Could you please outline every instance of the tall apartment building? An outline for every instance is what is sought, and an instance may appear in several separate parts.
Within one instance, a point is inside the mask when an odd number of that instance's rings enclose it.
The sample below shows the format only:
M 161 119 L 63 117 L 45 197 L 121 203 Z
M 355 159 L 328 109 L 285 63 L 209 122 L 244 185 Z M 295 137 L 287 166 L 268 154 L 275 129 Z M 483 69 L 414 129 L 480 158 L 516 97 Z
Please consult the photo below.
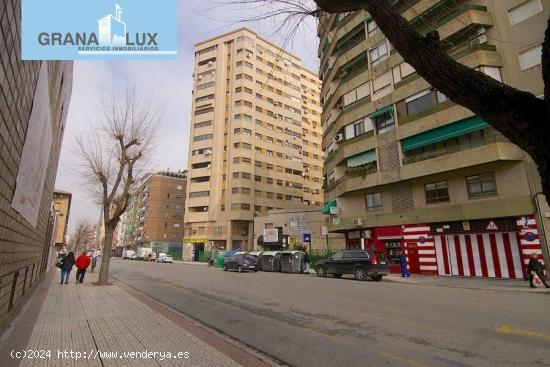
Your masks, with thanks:
M 182 253 L 184 226 L 185 196 L 187 181 L 187 172 L 159 172 L 146 176 L 134 190 L 131 208 L 119 224 L 122 234 L 118 241 L 122 240 L 125 247 L 136 249 L 140 247 L 148 247 L 157 253 L 162 252 L 171 254 L 176 259 L 181 259 Z
M 509 278 L 522 278 L 530 253 L 547 256 L 544 235 L 550 213 L 540 192 L 540 179 L 530 157 L 469 110 L 450 101 L 444 94 L 433 88 L 398 54 L 367 13 L 361 11 L 337 15 L 322 15 L 319 25 L 323 113 L 323 145 L 326 155 L 324 170 L 326 213 L 332 212 L 329 230 L 346 234 L 348 247 L 373 247 L 385 252 L 397 271 L 399 251 L 405 252 L 412 273 Z M 423 34 L 436 29 L 444 46 L 453 58 L 500 81 L 539 96 L 543 94 L 541 70 L 541 47 L 550 7 L 539 0 L 477 0 L 471 1 L 415 0 L 395 2 L 406 19 Z
M 69 220 L 70 208 L 71 204 L 72 194 L 68 192 L 60 190 L 54 190 L 53 197 L 53 205 L 57 216 L 55 234 L 55 245 L 58 250 L 62 249 L 66 244 L 67 231 Z
M 47 269 L 51 252 L 56 253 L 52 247 L 54 232 L 55 217 L 52 200 L 61 146 L 72 87 L 72 62 L 21 61 L 20 41 L 20 0 L 0 2 L 0 199 L 0 327 L 4 324 L 9 315 L 21 305 Z
M 322 161 L 319 90 L 320 83 L 316 74 L 303 67 L 299 59 L 251 31 L 243 28 L 197 44 L 195 48 L 195 79 L 189 154 L 188 199 L 186 203 L 186 230 L 184 242 L 195 250 L 202 250 L 206 244 L 222 248 L 252 248 L 254 216 L 275 208 L 296 208 L 312 205 L 320 205 L 322 201 Z

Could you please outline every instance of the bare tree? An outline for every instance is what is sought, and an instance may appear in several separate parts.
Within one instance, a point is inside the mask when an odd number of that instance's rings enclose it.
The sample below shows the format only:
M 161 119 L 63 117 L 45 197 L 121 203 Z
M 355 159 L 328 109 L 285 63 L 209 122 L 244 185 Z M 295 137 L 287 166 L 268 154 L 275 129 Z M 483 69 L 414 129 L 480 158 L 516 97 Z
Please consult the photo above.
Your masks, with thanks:
M 87 250 L 87 246 L 89 245 L 91 226 L 90 222 L 86 219 L 80 219 L 77 223 L 77 225 L 71 237 L 71 241 L 73 246 L 73 251 L 77 254 L 81 246 L 83 246 L 83 251 Z
M 130 188 L 136 178 L 144 172 L 147 156 L 151 153 L 159 124 L 161 114 L 159 110 L 152 107 L 150 101 L 138 100 L 134 88 L 127 88 L 123 95 L 113 95 L 107 100 L 103 102 L 97 121 L 93 125 L 89 134 L 77 138 L 78 151 L 82 164 L 82 173 L 88 187 L 101 206 L 104 229 L 102 262 L 97 284 L 101 285 L 108 284 L 110 259 L 115 229 L 122 215 L 128 207 L 130 195 Z
M 550 205 L 550 154 L 547 145 L 550 140 L 550 19 L 547 27 L 542 48 L 542 69 L 545 88 L 544 99 L 538 98 L 531 93 L 508 86 L 480 72 L 461 64 L 448 55 L 441 42 L 437 31 L 432 31 L 423 36 L 402 16 L 394 1 L 386 0 L 314 0 L 315 4 L 306 0 L 210 0 L 219 4 L 237 4 L 257 7 L 262 5 L 269 6 L 279 3 L 280 9 L 276 16 L 286 13 L 289 19 L 301 18 L 305 15 L 322 16 L 322 13 L 341 13 L 366 10 L 393 46 L 420 76 L 455 102 L 469 109 L 489 123 L 493 127 L 530 155 L 537 165 L 542 181 L 542 189 Z M 296 23 L 286 20 L 291 26 Z

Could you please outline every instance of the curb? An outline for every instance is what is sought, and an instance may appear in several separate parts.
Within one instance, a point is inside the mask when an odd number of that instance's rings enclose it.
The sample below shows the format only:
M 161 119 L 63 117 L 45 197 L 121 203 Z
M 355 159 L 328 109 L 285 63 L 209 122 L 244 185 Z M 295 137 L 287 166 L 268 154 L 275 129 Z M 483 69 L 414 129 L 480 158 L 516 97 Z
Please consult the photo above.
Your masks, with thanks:
M 399 277 L 387 276 L 389 277 L 385 277 L 385 281 L 390 281 L 395 283 L 408 284 L 427 286 L 442 287 L 458 289 L 480 290 L 485 291 L 513 292 L 527 293 L 542 294 L 550 294 L 550 289 L 540 288 L 535 289 L 527 288 L 497 287 L 470 286 L 466 285 L 460 286 L 461 285 L 443 284 L 433 284 L 425 283 L 420 281 L 410 280 L 410 277 L 406 280 Z

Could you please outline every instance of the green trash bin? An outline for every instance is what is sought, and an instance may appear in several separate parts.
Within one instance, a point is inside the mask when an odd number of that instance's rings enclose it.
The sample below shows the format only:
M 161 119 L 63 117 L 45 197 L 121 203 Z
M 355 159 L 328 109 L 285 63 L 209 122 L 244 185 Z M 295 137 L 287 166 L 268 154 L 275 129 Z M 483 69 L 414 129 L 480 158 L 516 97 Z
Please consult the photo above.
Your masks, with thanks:
M 217 268 L 223 268 L 224 262 L 224 258 L 225 252 L 221 251 L 219 252 L 218 253 L 217 264 Z

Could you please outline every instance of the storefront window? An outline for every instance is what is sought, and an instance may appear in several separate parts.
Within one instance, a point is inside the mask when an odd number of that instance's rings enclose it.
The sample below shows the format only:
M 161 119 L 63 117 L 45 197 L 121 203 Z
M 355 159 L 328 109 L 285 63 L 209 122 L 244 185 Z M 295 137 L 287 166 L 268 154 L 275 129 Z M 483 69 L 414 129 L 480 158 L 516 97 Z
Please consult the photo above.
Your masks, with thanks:
M 389 262 L 389 264 L 395 264 L 399 265 L 399 260 L 401 249 L 400 241 L 396 240 L 391 240 L 389 241 L 384 241 L 384 245 L 386 250 L 387 257 Z

